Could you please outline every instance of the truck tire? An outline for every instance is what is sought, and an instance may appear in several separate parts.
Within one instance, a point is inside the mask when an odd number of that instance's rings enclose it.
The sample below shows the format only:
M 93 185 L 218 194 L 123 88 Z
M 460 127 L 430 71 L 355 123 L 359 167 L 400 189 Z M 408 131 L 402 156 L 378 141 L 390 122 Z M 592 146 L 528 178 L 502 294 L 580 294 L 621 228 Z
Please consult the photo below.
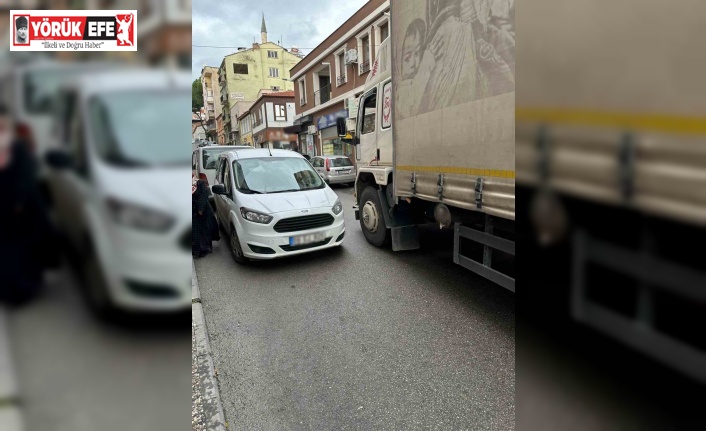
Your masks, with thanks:
M 377 247 L 381 247 L 389 244 L 391 236 L 390 230 L 386 227 L 382 208 L 377 191 L 374 187 L 367 186 L 361 195 L 360 204 L 360 222 L 361 228 L 366 239 L 369 243 Z

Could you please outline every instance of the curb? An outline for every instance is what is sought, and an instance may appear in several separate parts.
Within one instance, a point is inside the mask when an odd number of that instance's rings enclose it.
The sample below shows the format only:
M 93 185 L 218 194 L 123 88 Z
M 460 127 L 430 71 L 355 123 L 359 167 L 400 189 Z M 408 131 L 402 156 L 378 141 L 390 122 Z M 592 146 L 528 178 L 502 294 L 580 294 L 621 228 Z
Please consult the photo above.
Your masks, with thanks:
M 4 308 L 0 305 L 0 429 L 4 431 L 20 431 L 24 430 L 24 426 L 21 411 L 18 405 L 19 395 L 12 361 L 7 318 L 7 314 Z
M 218 386 L 206 324 L 202 306 L 200 292 L 193 259 L 192 260 L 192 328 L 196 354 L 197 356 L 193 360 L 197 362 L 198 373 L 201 379 L 204 413 L 207 422 L 206 426 L 208 430 L 219 431 L 227 431 L 227 424 L 221 402 Z

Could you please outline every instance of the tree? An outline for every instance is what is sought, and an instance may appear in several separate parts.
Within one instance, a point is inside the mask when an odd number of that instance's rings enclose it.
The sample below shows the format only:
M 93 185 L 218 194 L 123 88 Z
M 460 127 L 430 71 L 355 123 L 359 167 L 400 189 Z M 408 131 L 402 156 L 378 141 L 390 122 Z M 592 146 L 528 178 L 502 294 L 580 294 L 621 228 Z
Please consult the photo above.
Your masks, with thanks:
M 198 111 L 204 106 L 203 95 L 203 89 L 201 81 L 198 78 L 193 81 L 192 86 L 192 113 L 194 110 Z

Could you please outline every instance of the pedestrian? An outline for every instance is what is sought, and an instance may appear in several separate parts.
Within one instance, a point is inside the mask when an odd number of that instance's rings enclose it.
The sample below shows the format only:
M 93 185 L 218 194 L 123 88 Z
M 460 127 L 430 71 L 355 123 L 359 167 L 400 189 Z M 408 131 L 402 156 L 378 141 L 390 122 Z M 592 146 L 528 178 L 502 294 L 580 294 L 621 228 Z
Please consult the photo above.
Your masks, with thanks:
M 217 241 L 221 239 L 218 230 L 218 224 L 212 209 L 208 201 L 209 192 L 208 187 L 205 182 L 198 179 L 195 172 L 192 172 L 192 255 L 195 257 L 202 257 L 211 252 L 212 252 L 212 241 Z
M 8 111 L 5 106 L 0 105 L 0 281 L 0 303 L 21 304 L 29 301 L 39 293 L 43 284 L 44 270 L 48 267 L 56 267 L 60 261 L 56 233 L 50 221 L 47 206 L 42 195 L 37 176 L 37 163 L 31 153 L 27 142 L 14 139 L 13 126 Z

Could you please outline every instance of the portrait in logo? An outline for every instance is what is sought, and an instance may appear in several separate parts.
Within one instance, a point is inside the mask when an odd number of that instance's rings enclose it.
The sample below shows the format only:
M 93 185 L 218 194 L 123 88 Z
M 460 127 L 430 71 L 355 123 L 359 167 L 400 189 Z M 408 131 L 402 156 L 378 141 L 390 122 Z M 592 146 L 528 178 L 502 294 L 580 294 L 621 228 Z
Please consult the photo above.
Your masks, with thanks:
M 29 16 L 15 16 L 15 44 L 20 45 L 29 45 Z
M 397 105 L 401 110 L 401 119 L 469 101 L 515 92 L 515 37 L 514 0 L 426 0 L 425 11 L 407 6 L 401 13 L 400 28 L 392 30 L 399 32 L 394 65 L 402 79 L 396 85 L 396 97 L 404 93 L 405 100 L 413 102 L 405 106 Z

